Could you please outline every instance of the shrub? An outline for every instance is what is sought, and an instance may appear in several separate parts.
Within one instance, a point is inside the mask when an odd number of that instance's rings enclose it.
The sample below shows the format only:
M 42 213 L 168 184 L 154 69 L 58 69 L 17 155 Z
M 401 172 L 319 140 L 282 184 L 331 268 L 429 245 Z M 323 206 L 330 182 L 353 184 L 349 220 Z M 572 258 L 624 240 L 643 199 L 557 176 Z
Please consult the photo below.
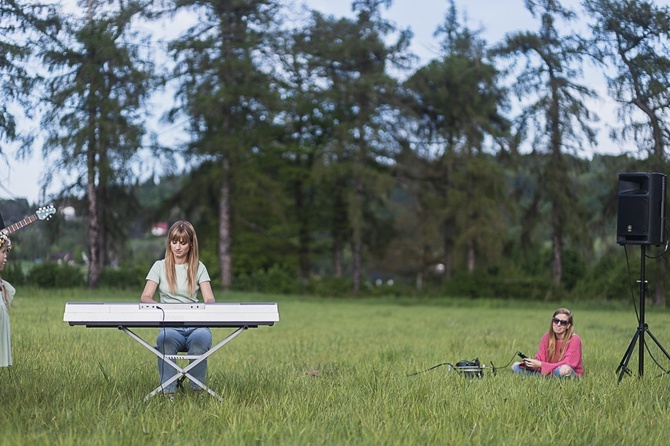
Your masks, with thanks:
M 251 274 L 242 274 L 234 278 L 233 283 L 233 289 L 237 291 L 274 293 L 285 294 L 308 294 L 327 297 L 336 297 L 349 295 L 351 293 L 352 285 L 350 278 L 322 277 L 315 277 L 305 284 L 298 280 L 294 273 L 287 271 L 276 265 L 267 270 L 260 270 Z
M 55 262 L 44 262 L 34 266 L 28 274 L 28 281 L 36 286 L 40 288 L 61 288 L 82 287 L 86 284 L 84 274 L 78 267 L 66 264 L 59 264 Z
M 310 294 L 327 297 L 338 297 L 350 295 L 352 288 L 352 282 L 349 278 L 327 277 L 315 277 L 317 278 L 312 278 L 306 286 L 306 291 Z
M 566 290 L 570 290 L 574 289 L 577 283 L 584 277 L 586 269 L 586 264 L 576 251 L 572 250 L 565 250 L 562 259 L 562 284 Z
M 26 278 L 21 265 L 19 262 L 9 262 L 6 266 L 2 273 L 2 279 L 3 279 L 15 286 L 19 286 L 26 283 Z
M 243 274 L 235 277 L 233 284 L 233 288 L 238 291 L 261 292 L 284 294 L 299 294 L 302 288 L 295 276 L 283 270 L 277 266 L 273 266 L 268 271 L 260 270 L 251 274 Z
M 637 271 L 633 272 L 633 276 L 629 278 L 626 262 L 626 258 L 622 256 L 609 255 L 601 258 L 587 273 L 578 283 L 574 290 L 575 296 L 582 300 L 615 300 L 626 298 L 630 295 L 631 280 L 634 284 L 637 277 Z
M 546 300 L 558 298 L 557 291 L 550 280 L 537 277 L 517 277 L 505 275 L 493 275 L 480 273 L 458 275 L 446 282 L 443 289 L 445 295 L 454 297 L 489 298 L 532 300 Z
M 103 287 L 121 289 L 137 289 L 141 290 L 144 286 L 149 269 L 136 266 L 134 267 L 124 267 L 116 268 L 108 267 L 104 268 L 98 282 L 99 286 Z

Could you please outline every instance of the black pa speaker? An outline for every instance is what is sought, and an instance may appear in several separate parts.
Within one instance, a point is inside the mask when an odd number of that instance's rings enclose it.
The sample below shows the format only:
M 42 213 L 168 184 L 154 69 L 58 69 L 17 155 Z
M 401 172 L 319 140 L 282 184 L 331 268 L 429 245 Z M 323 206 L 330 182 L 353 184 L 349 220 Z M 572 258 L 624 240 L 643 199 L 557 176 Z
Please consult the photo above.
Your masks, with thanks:
M 666 198 L 666 175 L 658 172 L 636 172 L 632 173 L 620 173 L 618 181 L 618 209 L 617 232 L 617 244 L 662 245 L 665 241 Z

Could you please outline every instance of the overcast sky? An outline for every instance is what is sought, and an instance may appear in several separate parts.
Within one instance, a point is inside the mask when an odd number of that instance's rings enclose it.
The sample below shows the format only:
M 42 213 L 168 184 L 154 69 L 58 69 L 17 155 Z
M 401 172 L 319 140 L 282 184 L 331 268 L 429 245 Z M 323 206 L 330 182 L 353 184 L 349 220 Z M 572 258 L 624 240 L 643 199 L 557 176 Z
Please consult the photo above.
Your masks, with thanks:
M 483 29 L 482 37 L 490 44 L 499 41 L 508 33 L 521 30 L 536 30 L 539 24 L 524 7 L 524 0 L 456 0 L 457 9 L 466 17 L 460 19 L 465 21 L 470 29 Z M 433 35 L 437 26 L 443 21 L 448 5 L 447 0 L 395 0 L 393 5 L 383 16 L 394 22 L 401 28 L 411 28 L 414 34 L 412 50 L 421 58 L 422 64 L 435 57 L 438 44 Z M 17 161 L 11 152 L 7 157 L 7 164 L 0 159 L 0 198 L 27 198 L 29 202 L 42 204 L 39 195 L 39 178 L 45 172 L 39 148 L 34 151 L 37 155 L 26 161 Z M 351 3 L 345 0 L 302 0 L 304 4 L 323 13 L 338 16 L 352 16 Z M 598 110 L 604 120 L 612 119 L 613 110 L 605 106 L 605 110 Z M 567 7 L 579 9 L 579 0 L 563 0 L 562 4 Z M 617 150 L 614 146 L 597 148 L 599 152 L 612 152 Z M 600 84 L 603 80 L 592 75 L 592 83 Z M 602 93 L 602 85 L 590 85 Z M 65 3 L 73 4 L 76 0 L 61 0 Z M 667 4 L 670 0 L 659 0 L 659 3 Z M 593 106 L 603 108 L 602 104 Z

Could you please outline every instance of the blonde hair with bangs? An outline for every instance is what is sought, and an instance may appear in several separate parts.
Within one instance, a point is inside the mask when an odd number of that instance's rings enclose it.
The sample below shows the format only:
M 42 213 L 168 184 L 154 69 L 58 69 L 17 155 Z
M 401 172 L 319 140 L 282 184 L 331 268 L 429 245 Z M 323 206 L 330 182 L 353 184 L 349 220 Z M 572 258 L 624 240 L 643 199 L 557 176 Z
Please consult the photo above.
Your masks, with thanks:
M 165 265 L 168 288 L 172 293 L 176 293 L 176 263 L 175 258 L 170 246 L 172 241 L 186 242 L 190 243 L 190 248 L 187 257 L 187 284 L 191 295 L 195 294 L 196 286 L 196 277 L 199 264 L 199 250 L 197 237 L 194 227 L 187 221 L 178 221 L 170 227 L 166 241 Z

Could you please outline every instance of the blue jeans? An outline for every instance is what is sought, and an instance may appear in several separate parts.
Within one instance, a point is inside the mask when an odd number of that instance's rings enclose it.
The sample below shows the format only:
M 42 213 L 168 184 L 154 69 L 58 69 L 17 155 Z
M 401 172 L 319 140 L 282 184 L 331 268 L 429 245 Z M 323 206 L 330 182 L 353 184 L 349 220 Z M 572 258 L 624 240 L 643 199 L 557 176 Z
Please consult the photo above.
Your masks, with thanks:
M 206 327 L 186 327 L 182 328 L 161 328 L 157 340 L 157 349 L 162 353 L 166 355 L 174 355 L 178 352 L 186 352 L 190 355 L 200 355 L 205 353 L 212 347 L 212 337 L 211 330 Z M 161 383 L 164 383 L 178 372 L 167 363 L 162 358 L 158 358 L 158 369 Z M 207 360 L 204 360 L 189 371 L 192 376 L 204 384 L 206 384 Z M 163 393 L 174 393 L 177 386 L 177 379 L 163 388 Z M 200 389 L 200 386 L 192 382 L 190 384 L 193 389 Z
M 530 370 L 520 367 L 520 363 L 515 363 L 512 368 L 513 372 L 517 374 L 522 374 L 526 375 L 539 376 L 541 375 L 540 371 Z M 559 371 L 561 367 L 557 367 L 552 373 L 552 376 L 557 377 L 561 377 Z M 563 378 L 576 378 L 577 376 L 573 369 L 570 374 L 562 377 Z

